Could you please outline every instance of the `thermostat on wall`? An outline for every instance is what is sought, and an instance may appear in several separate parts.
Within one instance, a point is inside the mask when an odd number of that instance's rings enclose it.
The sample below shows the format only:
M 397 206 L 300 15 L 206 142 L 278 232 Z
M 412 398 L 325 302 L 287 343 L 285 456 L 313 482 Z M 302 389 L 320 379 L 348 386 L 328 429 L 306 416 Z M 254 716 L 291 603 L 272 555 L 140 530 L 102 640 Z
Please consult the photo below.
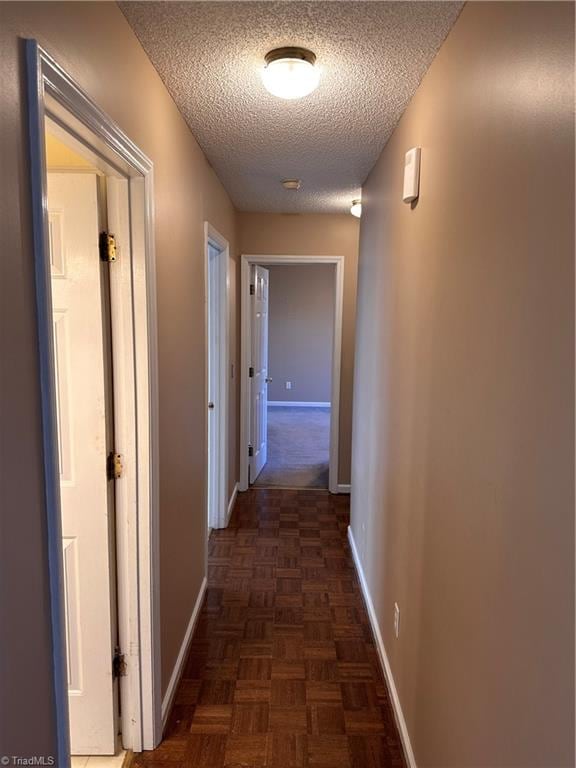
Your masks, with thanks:
M 419 146 L 411 149 L 406 153 L 405 158 L 403 196 L 403 201 L 409 203 L 417 199 L 419 195 L 420 158 L 421 150 Z

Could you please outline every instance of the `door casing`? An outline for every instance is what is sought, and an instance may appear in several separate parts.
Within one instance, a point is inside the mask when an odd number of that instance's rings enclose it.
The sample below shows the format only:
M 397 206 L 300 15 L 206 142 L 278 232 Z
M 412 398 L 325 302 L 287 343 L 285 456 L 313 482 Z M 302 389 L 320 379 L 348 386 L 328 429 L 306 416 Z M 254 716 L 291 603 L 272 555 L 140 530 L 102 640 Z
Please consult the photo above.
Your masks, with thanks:
M 250 307 L 250 265 L 296 265 L 333 264 L 335 268 L 335 291 L 331 389 L 330 447 L 329 456 L 329 489 L 331 493 L 350 492 L 342 487 L 338 483 L 339 465 L 339 436 L 340 390 L 343 304 L 344 272 L 344 256 L 310 256 L 243 254 L 241 258 L 241 339 L 240 394 L 240 472 L 239 491 L 246 491 L 249 487 L 249 458 L 248 454 L 250 415 L 250 392 L 248 372 L 250 363 L 251 318 Z
M 129 193 L 131 255 L 111 279 L 111 312 L 117 318 L 113 330 L 113 343 L 122 347 L 121 370 L 115 371 L 114 392 L 116 439 L 133 462 L 133 471 L 127 474 L 116 503 L 117 527 L 119 637 L 127 662 L 128 676 L 121 678 L 123 745 L 135 751 L 154 748 L 162 737 L 159 621 L 158 472 L 158 405 L 155 265 L 153 215 L 153 164 L 35 40 L 26 40 L 28 122 L 36 296 L 47 531 L 46 542 L 49 571 L 50 609 L 57 738 L 56 764 L 64 768 L 70 765 L 63 600 L 62 553 L 51 295 L 44 136 L 47 118 L 62 128 L 92 160 L 118 179 L 118 194 Z

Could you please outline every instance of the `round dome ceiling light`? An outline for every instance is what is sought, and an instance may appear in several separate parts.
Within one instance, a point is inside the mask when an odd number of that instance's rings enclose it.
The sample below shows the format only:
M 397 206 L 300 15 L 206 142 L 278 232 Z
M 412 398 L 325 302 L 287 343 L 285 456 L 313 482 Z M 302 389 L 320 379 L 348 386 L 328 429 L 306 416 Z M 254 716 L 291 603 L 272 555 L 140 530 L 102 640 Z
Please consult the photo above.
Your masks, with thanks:
M 353 200 L 352 205 L 350 209 L 350 213 L 354 216 L 358 218 L 362 217 L 361 216 L 362 210 L 362 204 L 360 199 L 355 199 L 357 200 Z
M 281 47 L 267 53 L 265 58 L 266 64 L 261 73 L 263 83 L 265 87 L 272 95 L 289 100 L 301 98 L 309 94 L 317 88 L 320 78 L 320 72 L 315 65 L 316 57 L 314 53 L 306 49 L 297 47 Z

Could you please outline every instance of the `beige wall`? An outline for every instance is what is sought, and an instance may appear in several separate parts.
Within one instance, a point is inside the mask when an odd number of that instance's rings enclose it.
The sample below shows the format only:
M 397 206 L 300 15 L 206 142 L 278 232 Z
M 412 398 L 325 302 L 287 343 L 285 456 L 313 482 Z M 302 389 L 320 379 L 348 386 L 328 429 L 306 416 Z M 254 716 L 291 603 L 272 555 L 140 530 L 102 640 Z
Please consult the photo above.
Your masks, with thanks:
M 574 250 L 573 5 L 566 3 L 467 3 L 364 187 L 360 253 L 355 387 L 352 523 L 419 768 L 556 768 L 573 765 L 574 543 Z M 421 199 L 413 209 L 401 202 L 404 152 L 417 144 L 422 147 Z M 401 608 L 401 638 L 393 637 L 393 601 Z
M 356 309 L 356 287 L 359 223 L 352 215 L 314 214 L 301 215 L 262 213 L 238 213 L 238 240 L 240 252 L 245 254 L 286 255 L 344 255 L 344 302 L 341 383 L 339 483 L 348 484 L 350 480 L 351 427 L 352 415 L 352 388 L 354 357 L 354 333 Z
M 161 552 L 162 685 L 165 690 L 205 573 L 205 401 L 203 226 L 205 216 L 231 243 L 231 254 L 236 254 L 234 210 L 173 102 L 115 3 L 0 3 L 0 91 L 2 195 L 1 206 L 2 256 L 2 460 L 1 609 L 0 694 L 3 698 L 0 719 L 0 754 L 43 754 L 53 751 L 52 687 L 44 507 L 30 215 L 26 139 L 22 37 L 36 38 L 154 162 L 159 339 Z
M 269 401 L 308 402 L 330 402 L 331 393 L 333 332 L 334 324 L 335 266 L 312 264 L 308 265 L 269 265 L 269 375 L 272 379 L 268 389 Z M 292 390 L 285 389 L 286 381 L 292 381 Z
M 48 169 L 83 169 L 81 170 L 91 169 L 96 170 L 96 167 L 89 161 L 76 152 L 52 134 L 46 132 L 45 137 L 45 151 L 46 165 Z

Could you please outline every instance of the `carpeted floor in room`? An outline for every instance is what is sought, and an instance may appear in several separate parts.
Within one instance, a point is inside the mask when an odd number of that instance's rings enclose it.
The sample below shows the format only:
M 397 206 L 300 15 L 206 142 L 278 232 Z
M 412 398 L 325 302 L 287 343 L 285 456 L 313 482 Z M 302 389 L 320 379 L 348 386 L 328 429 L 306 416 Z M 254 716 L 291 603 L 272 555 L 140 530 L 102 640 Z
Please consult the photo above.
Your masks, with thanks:
M 254 483 L 254 487 L 315 488 L 328 488 L 329 458 L 330 408 L 270 406 L 268 410 L 268 460 L 262 471 Z

